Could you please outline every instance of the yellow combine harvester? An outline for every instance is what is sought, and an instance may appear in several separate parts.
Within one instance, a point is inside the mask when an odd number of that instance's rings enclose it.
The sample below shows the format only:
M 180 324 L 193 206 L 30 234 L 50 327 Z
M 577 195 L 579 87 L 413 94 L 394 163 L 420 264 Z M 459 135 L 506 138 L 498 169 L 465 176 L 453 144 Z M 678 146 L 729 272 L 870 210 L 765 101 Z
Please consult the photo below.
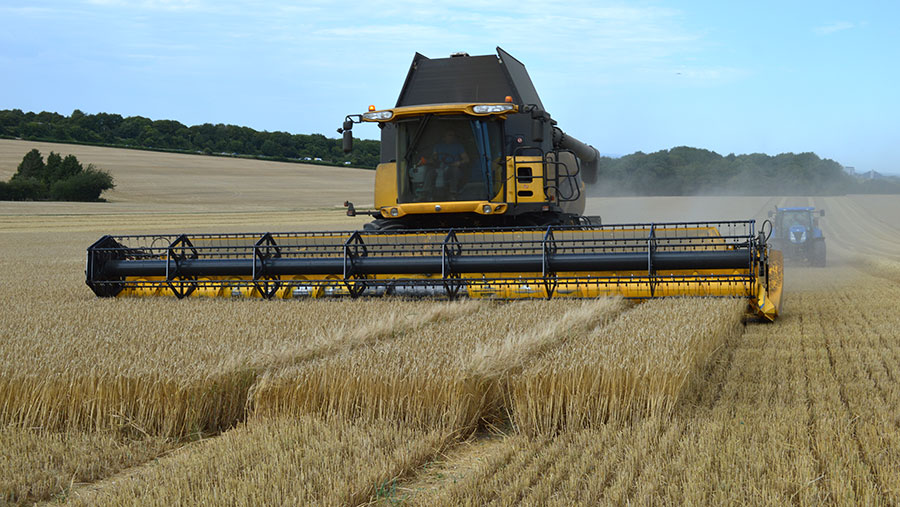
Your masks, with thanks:
M 273 298 L 379 295 L 494 298 L 592 297 L 614 295 L 640 299 L 668 296 L 718 296 L 747 298 L 754 313 L 773 321 L 780 310 L 782 275 L 781 253 L 770 249 L 754 220 L 677 223 L 599 225 L 599 219 L 584 216 L 584 182 L 596 179 L 598 151 L 562 132 L 544 109 L 523 65 L 499 48 L 497 55 L 471 57 L 463 53 L 436 60 L 416 54 L 396 107 L 348 116 L 341 130 L 345 150 L 351 150 L 353 124 L 373 122 L 381 129 L 382 159 L 376 170 L 374 219 L 363 231 L 294 233 L 104 236 L 88 249 L 86 282 L 98 296 L 252 297 Z

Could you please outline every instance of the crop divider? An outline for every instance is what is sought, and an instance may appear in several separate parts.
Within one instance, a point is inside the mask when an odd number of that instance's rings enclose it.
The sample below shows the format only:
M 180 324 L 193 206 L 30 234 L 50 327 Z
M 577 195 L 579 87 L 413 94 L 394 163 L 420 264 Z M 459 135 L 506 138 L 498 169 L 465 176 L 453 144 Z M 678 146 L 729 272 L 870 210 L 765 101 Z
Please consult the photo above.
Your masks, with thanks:
M 349 293 L 352 298 L 356 298 L 363 294 L 367 287 L 364 274 L 358 272 L 354 263 L 355 259 L 368 256 L 368 248 L 363 240 L 359 231 L 355 231 L 343 244 L 343 282 L 346 286 Z
M 270 232 L 266 232 L 253 246 L 252 277 L 253 285 L 264 299 L 271 299 L 281 287 L 280 278 L 276 275 L 269 275 L 267 261 L 272 258 L 281 258 L 281 249 Z
M 555 270 L 551 270 L 550 262 L 552 257 L 557 251 L 557 247 L 553 232 L 552 226 L 548 226 L 541 243 L 542 259 L 542 276 L 547 295 L 547 299 L 550 300 L 558 286 L 558 279 Z
M 461 278 L 459 273 L 453 271 L 453 259 L 462 254 L 462 246 L 458 239 L 455 231 L 451 228 L 441 244 L 442 284 L 448 297 L 451 299 L 455 298 L 462 286 Z
M 187 259 L 199 259 L 199 253 L 186 234 L 181 234 L 166 249 L 165 279 L 168 287 L 178 299 L 182 299 L 188 296 L 198 288 L 197 277 L 195 276 L 180 275 L 181 266 Z
M 654 264 L 654 256 L 658 246 L 658 243 L 655 231 L 657 226 L 654 224 L 650 224 L 650 229 L 647 241 L 648 269 L 648 283 L 651 297 L 654 297 L 655 291 L 655 276 L 656 272 Z

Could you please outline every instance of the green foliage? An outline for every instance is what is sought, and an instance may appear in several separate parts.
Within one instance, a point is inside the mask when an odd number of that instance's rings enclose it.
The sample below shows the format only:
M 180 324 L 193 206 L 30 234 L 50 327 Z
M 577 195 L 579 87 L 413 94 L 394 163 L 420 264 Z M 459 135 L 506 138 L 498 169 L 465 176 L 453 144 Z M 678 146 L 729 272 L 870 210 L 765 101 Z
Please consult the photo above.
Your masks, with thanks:
M 822 159 L 813 153 L 786 153 L 773 156 L 762 154 L 734 155 L 722 156 L 712 151 L 687 147 L 678 147 L 649 154 L 639 152 L 619 158 L 602 157 L 599 164 L 599 182 L 590 189 L 596 195 L 681 195 L 704 194 L 753 195 L 831 195 L 872 191 L 876 188 L 846 173 L 841 165 L 833 160 Z M 900 183 L 889 184 L 893 191 L 900 190 Z
M 0 200 L 38 200 L 44 197 L 47 191 L 46 186 L 40 181 L 34 178 L 14 178 L 7 182 L 0 182 Z
M 54 181 L 59 181 L 71 178 L 83 173 L 84 170 L 82 166 L 74 155 L 67 155 L 62 161 L 57 169 L 55 174 L 48 175 L 47 182 Z
M 16 179 L 32 179 L 43 180 L 45 176 L 45 166 L 43 158 L 39 151 L 37 149 L 33 149 L 26 154 L 17 169 L 17 173 L 12 177 Z
M 106 190 L 114 188 L 113 180 L 109 173 L 95 168 L 91 164 L 85 170 L 73 175 L 53 182 L 49 189 L 51 200 L 74 201 L 99 201 L 101 193 Z
M 76 201 L 100 201 L 101 192 L 115 187 L 112 176 L 107 172 L 97 168 L 90 164 L 85 169 L 75 156 L 69 155 L 64 158 L 59 154 L 51 152 L 45 165 L 43 158 L 36 148 L 25 155 L 16 172 L 8 182 L 0 182 L 0 200 L 53 200 Z
M 380 142 L 370 140 L 356 140 L 353 153 L 342 153 L 340 138 L 331 139 L 319 134 L 304 135 L 281 132 L 259 132 L 246 127 L 218 124 L 205 124 L 188 127 L 176 121 L 168 120 L 152 120 L 142 117 L 125 117 L 115 114 L 100 113 L 92 115 L 76 110 L 68 117 L 50 112 L 35 113 L 18 110 L 1 110 L 0 115 L 0 136 L 44 141 L 71 142 L 161 150 L 236 156 L 263 157 L 287 161 L 311 161 L 319 157 L 325 163 L 342 165 L 348 161 L 352 166 L 373 168 L 377 165 L 380 155 Z

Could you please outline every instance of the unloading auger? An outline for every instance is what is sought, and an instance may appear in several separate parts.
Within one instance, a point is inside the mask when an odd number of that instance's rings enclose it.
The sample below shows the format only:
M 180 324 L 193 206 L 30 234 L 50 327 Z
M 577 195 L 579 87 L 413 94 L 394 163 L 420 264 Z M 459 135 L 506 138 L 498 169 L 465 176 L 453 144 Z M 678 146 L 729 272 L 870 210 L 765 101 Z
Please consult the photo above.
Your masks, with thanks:
M 104 236 L 88 249 L 87 283 L 98 296 L 138 296 L 295 298 L 341 296 L 359 297 L 380 295 L 517 299 L 566 297 L 589 298 L 612 295 L 641 299 L 669 296 L 723 296 L 747 298 L 752 311 L 765 319 L 774 320 L 780 308 L 782 276 L 779 252 L 768 249 L 763 234 L 755 234 L 755 221 L 740 221 L 474 229 L 290 233 Z

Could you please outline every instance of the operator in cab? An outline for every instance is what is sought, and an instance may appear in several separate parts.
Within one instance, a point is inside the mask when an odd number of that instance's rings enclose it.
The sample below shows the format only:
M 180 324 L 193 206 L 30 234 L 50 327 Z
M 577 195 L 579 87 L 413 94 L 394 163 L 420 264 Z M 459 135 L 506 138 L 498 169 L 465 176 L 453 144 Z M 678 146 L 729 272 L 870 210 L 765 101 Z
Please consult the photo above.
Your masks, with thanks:
M 441 141 L 435 144 L 430 159 L 429 166 L 431 170 L 426 172 L 426 176 L 424 184 L 426 191 L 430 191 L 430 200 L 451 200 L 460 187 L 461 168 L 467 165 L 470 159 L 462 143 L 454 130 L 448 130 L 443 133 Z

